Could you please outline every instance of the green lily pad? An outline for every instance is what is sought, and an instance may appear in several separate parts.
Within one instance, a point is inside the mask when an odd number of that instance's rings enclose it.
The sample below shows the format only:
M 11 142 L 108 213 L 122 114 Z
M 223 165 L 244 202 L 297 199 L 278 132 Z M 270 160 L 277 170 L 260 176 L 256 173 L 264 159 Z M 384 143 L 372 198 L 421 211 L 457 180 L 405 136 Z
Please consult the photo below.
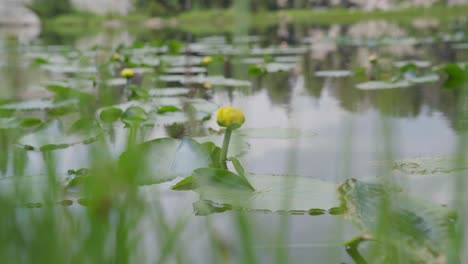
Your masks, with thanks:
M 247 178 L 255 189 L 254 193 L 249 189 L 229 188 L 217 186 L 200 186 L 194 190 L 200 194 L 201 200 L 208 201 L 214 204 L 225 205 L 229 205 L 234 208 L 241 209 L 280 212 L 295 212 L 300 211 L 305 213 L 312 209 L 329 209 L 338 206 L 339 202 L 337 198 L 336 187 L 334 183 L 307 177 L 285 176 L 263 175 L 247 174 Z
M 403 88 L 407 88 L 412 86 L 412 82 L 405 80 L 401 81 L 394 82 L 380 81 L 371 81 L 358 84 L 356 87 L 361 90 L 379 90 L 390 89 Z
M 425 175 L 438 174 L 451 174 L 460 171 L 464 170 L 468 170 L 468 162 L 459 162 L 455 156 L 442 156 L 440 157 L 418 157 L 414 158 L 391 161 L 385 162 L 380 162 L 376 165 L 385 166 L 393 170 L 405 175 L 421 176 Z
M 207 71 L 207 69 L 203 67 L 171 67 L 173 68 L 168 68 L 164 70 L 165 73 L 172 74 L 182 74 L 186 73 L 195 74 L 199 74 L 206 73 Z
M 383 245 L 398 248 L 398 255 L 410 263 L 437 263 L 437 260 L 444 256 L 454 225 L 457 215 L 452 209 L 415 198 L 405 192 L 399 191 L 398 186 L 387 186 L 382 183 L 367 183 L 358 181 L 354 179 L 348 179 L 340 185 L 338 189 L 340 194 L 341 206 L 344 210 L 344 217 L 356 224 L 361 230 L 374 237 L 377 232 L 382 232 L 381 221 L 385 221 L 386 225 L 385 239 L 377 241 Z M 384 256 L 377 256 L 378 259 L 371 259 L 371 263 L 381 263 L 380 258 Z M 386 218 L 378 220 L 384 211 Z M 396 252 L 382 251 L 386 254 L 392 254 Z
M 4 110 L 25 111 L 48 110 L 64 108 L 72 107 L 76 106 L 78 102 L 76 99 L 72 99 L 61 101 L 56 102 L 52 100 L 42 99 L 32 99 L 34 100 L 22 101 L 14 103 L 11 103 L 0 105 L 0 110 Z
M 297 68 L 297 64 L 295 63 L 288 63 L 272 62 L 274 63 L 270 63 L 266 64 L 265 68 L 266 72 L 272 73 L 279 72 L 289 72 Z
M 348 70 L 330 70 L 328 71 L 319 71 L 315 72 L 315 76 L 317 77 L 330 78 L 343 78 L 348 77 L 352 75 L 352 72 Z
M 407 65 L 414 65 L 419 68 L 428 68 L 431 66 L 431 62 L 429 61 L 410 60 L 409 60 L 407 61 L 400 61 L 394 62 L 394 66 L 398 68 L 401 68 L 406 66 Z
M 38 118 L 28 117 L 13 117 L 9 118 L 0 118 L 0 130 L 5 129 L 10 129 L 23 128 L 34 127 L 39 125 L 42 124 L 42 120 Z
M 29 150 L 39 150 L 43 151 L 59 149 L 68 147 L 72 145 L 83 143 L 90 143 L 97 139 L 103 132 L 101 128 L 94 122 L 86 122 L 86 129 L 76 129 L 80 127 L 84 127 L 82 120 L 77 121 L 75 124 L 80 123 L 79 125 L 72 125 L 69 131 L 66 132 L 60 120 L 53 120 L 43 125 L 33 132 L 24 136 L 19 140 L 18 144 L 23 146 Z
M 162 114 L 168 112 L 177 112 L 181 111 L 181 109 L 175 106 L 171 105 L 165 105 L 167 106 L 163 106 L 159 108 L 158 108 L 157 112 L 158 114 Z
M 421 76 L 414 77 L 410 77 L 405 79 L 407 80 L 414 84 L 433 83 L 438 82 L 440 79 L 438 75 L 436 74 L 430 74 Z
M 183 177 L 190 176 L 195 169 L 208 167 L 211 162 L 211 158 L 202 145 L 192 139 L 186 138 L 179 140 L 168 138 L 163 138 L 146 142 L 137 146 L 136 148 L 123 153 L 120 159 L 120 163 L 127 174 L 135 179 L 136 183 L 142 185 L 147 185 L 159 183 L 171 180 L 177 177 Z
M 149 90 L 149 95 L 155 97 L 165 97 L 180 96 L 184 96 L 189 94 L 191 90 L 192 89 L 186 88 L 155 88 L 157 89 L 153 89 Z
M 120 119 L 123 113 L 122 109 L 113 107 L 108 107 L 110 108 L 106 108 L 100 111 L 99 116 L 101 121 L 102 121 L 105 123 L 112 123 Z
M 251 86 L 251 82 L 243 80 L 232 79 L 221 76 L 208 76 L 200 75 L 196 76 L 174 75 L 164 75 L 157 78 L 161 81 L 178 83 L 186 85 L 196 84 L 201 85 L 209 84 L 213 86 L 221 86 L 236 87 Z

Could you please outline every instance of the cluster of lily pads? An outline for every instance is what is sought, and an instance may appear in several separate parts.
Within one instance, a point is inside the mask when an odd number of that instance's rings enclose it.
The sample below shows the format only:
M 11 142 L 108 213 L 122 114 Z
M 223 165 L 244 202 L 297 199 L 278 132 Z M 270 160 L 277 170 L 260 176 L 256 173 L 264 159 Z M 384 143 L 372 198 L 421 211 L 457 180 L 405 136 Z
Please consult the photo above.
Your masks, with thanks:
M 81 144 L 125 145 L 116 153 L 118 171 L 134 186 L 152 186 L 169 181 L 171 191 L 194 191 L 200 196 L 193 204 L 196 214 L 203 215 L 231 210 L 245 210 L 309 215 L 340 214 L 353 221 L 363 230 L 372 233 L 377 227 L 379 210 L 382 201 L 386 201 L 389 211 L 386 216 L 400 224 L 392 228 L 399 235 L 404 235 L 407 243 L 418 247 L 420 254 L 412 257 L 418 261 L 437 258 L 444 253 L 443 242 L 449 239 L 449 232 L 455 218 L 452 210 L 411 196 L 405 190 L 379 183 L 367 183 L 349 179 L 340 185 L 315 178 L 281 175 L 254 175 L 245 170 L 240 161 L 241 154 L 247 150 L 251 139 L 257 137 L 283 138 L 290 136 L 312 136 L 316 134 L 292 129 L 242 128 L 245 117 L 241 111 L 230 107 L 221 108 L 210 100 L 213 90 L 222 87 L 251 87 L 251 81 L 228 78 L 218 68 L 228 68 L 232 60 L 245 64 L 250 76 L 261 77 L 269 74 L 294 71 L 302 61 L 302 57 L 308 50 L 306 46 L 279 46 L 264 48 L 257 47 L 258 38 L 237 40 L 247 45 L 240 47 L 215 39 L 207 39 L 184 46 L 176 42 L 154 44 L 138 43 L 130 47 L 121 47 L 111 53 L 99 48 L 83 52 L 66 47 L 31 47 L 25 50 L 24 56 L 36 72 L 49 77 L 36 88 L 46 95 L 42 99 L 2 101 L 0 105 L 0 132 L 19 150 L 47 153 Z M 356 85 L 357 89 L 372 90 L 408 87 L 424 83 L 442 82 L 446 87 L 455 88 L 465 83 L 468 69 L 466 65 L 450 64 L 435 66 L 423 61 L 401 61 L 388 66 L 376 55 L 369 58 L 370 67 L 349 71 L 345 70 L 316 72 L 316 77 L 339 78 L 351 77 L 364 81 Z M 70 170 L 68 177 L 60 178 L 64 191 L 62 205 L 74 204 L 71 193 L 85 186 L 94 173 L 91 169 Z M 447 172 L 440 170 L 419 170 L 413 161 L 394 161 L 389 170 L 399 171 L 411 170 L 405 176 L 416 171 L 423 175 Z M 3 177 L 0 181 L 1 193 L 8 193 L 14 184 L 14 177 Z M 216 111 L 216 122 L 224 128 L 213 132 L 207 131 L 205 124 Z M 2 176 L 8 174 L 10 157 L 0 159 Z M 88 197 L 78 191 L 79 203 L 86 206 Z M 40 207 L 40 199 L 23 201 L 34 207 Z M 31 177 L 34 184 L 41 185 L 43 177 Z M 119 133 L 124 133 L 124 141 L 115 140 Z M 153 133 L 159 128 L 164 128 L 164 133 Z M 443 162 L 444 166 L 450 167 L 451 162 Z M 354 240 L 347 244 L 356 247 Z M 14 152 L 9 144 L 6 150 Z

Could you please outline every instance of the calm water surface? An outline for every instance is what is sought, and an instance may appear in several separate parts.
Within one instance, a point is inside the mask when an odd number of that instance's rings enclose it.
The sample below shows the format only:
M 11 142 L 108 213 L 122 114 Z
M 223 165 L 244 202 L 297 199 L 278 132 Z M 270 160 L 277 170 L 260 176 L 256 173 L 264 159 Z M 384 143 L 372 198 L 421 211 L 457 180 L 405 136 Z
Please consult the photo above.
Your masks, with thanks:
M 468 58 L 467 49 L 456 49 L 451 41 L 434 44 L 414 44 L 407 40 L 445 35 L 458 35 L 468 41 L 464 31 L 465 21 L 442 23 L 430 21 L 416 21 L 410 25 L 376 21 L 343 26 L 283 25 L 266 29 L 251 29 L 249 33 L 259 37 L 263 46 L 285 44 L 292 46 L 303 45 L 308 48 L 308 53 L 297 55 L 302 58 L 293 72 L 275 74 L 271 76 L 251 78 L 245 75 L 245 64 L 232 64 L 232 71 L 225 72 L 233 78 L 251 79 L 254 84 L 251 90 L 230 88 L 216 90 L 210 99 L 218 105 L 233 105 L 243 110 L 247 118 L 244 126 L 250 128 L 295 128 L 316 133 L 316 136 L 287 139 L 251 139 L 249 152 L 241 158 L 248 172 L 263 174 L 291 174 L 339 182 L 345 178 L 373 179 L 383 172 L 375 163 L 386 159 L 385 150 L 391 149 L 392 158 L 400 159 L 424 156 L 441 156 L 453 154 L 457 146 L 456 114 L 455 107 L 456 93 L 431 84 L 409 88 L 377 91 L 361 91 L 355 88 L 356 82 L 349 78 L 317 78 L 314 73 L 319 70 L 348 70 L 367 63 L 368 55 L 379 53 L 383 61 L 420 60 L 429 61 L 433 65 L 448 62 L 467 62 Z M 313 217 L 307 216 L 281 216 L 276 214 L 252 213 L 249 220 L 254 228 L 254 240 L 263 263 L 270 263 L 278 247 L 289 247 L 291 263 L 337 263 L 350 261 L 340 244 L 358 231 L 338 217 L 326 215 Z M 227 246 L 234 246 L 239 238 L 234 227 L 232 212 L 204 217 L 192 216 L 191 194 L 165 196 L 162 203 L 167 209 L 169 220 L 185 215 L 190 219 L 182 240 L 190 263 L 206 263 L 210 247 L 206 221 L 211 223 Z M 42 36 L 31 36 L 31 42 L 53 45 L 67 43 L 81 49 L 87 49 L 97 44 L 116 46 L 120 44 L 129 44 L 138 39 L 172 37 L 184 40 L 198 41 L 205 37 L 184 32 L 167 30 L 160 32 L 151 32 L 146 35 L 123 32 L 106 33 L 70 39 L 44 32 Z M 89 162 L 89 146 L 79 145 L 55 152 L 58 172 L 85 167 Z M 431 190 L 430 198 L 436 202 L 449 203 L 452 198 L 452 182 L 448 179 L 436 186 L 425 185 L 415 189 L 415 193 Z M 41 154 L 29 153 L 28 172 L 37 174 L 45 170 Z M 276 232 L 279 228 L 282 217 L 288 217 L 288 245 L 276 244 Z M 344 43 L 351 39 L 366 39 L 366 45 L 341 45 L 331 39 Z M 390 44 L 378 46 L 376 40 L 384 38 L 397 40 Z M 157 246 L 157 241 L 148 237 L 147 249 Z M 230 254 L 237 255 L 239 249 L 232 248 Z M 152 137 L 164 132 L 154 132 Z M 211 120 L 209 126 L 216 124 Z

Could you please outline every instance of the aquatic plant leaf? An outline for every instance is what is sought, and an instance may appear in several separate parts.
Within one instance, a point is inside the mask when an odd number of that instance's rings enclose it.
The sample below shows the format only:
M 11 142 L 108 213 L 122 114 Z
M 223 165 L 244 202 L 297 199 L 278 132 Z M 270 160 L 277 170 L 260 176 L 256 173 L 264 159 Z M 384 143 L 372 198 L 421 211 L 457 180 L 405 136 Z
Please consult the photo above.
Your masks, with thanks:
M 153 89 L 149 90 L 149 95 L 155 97 L 162 97 L 181 96 L 187 95 L 189 94 L 191 90 L 188 88 L 155 88 L 157 89 Z
M 175 106 L 171 105 L 165 105 L 167 106 L 163 106 L 159 108 L 158 107 L 157 113 L 160 114 L 168 112 L 177 112 L 181 111 L 181 109 Z
M 348 70 L 330 70 L 328 71 L 319 71 L 315 72 L 315 76 L 317 77 L 334 78 L 343 78 L 348 77 L 352 75 L 352 72 Z
M 148 119 L 148 115 L 146 111 L 141 107 L 137 106 L 132 106 L 125 110 L 125 111 L 121 117 L 122 120 L 126 125 L 131 126 L 137 126 Z
M 78 89 L 73 88 L 65 86 L 58 84 L 48 84 L 47 86 L 46 84 L 46 89 L 54 93 L 55 95 L 55 99 L 60 100 L 75 98 L 77 98 L 81 100 L 92 100 L 96 97 L 92 94 L 81 91 Z
M 200 143 L 188 138 L 180 140 L 169 138 L 162 138 L 143 143 L 123 153 L 119 162 L 127 175 L 134 178 L 136 183 L 142 185 L 146 185 L 158 183 L 171 180 L 177 177 L 186 177 L 191 175 L 193 170 L 209 166 L 211 160 L 209 155 Z
M 10 129 L 23 128 L 34 127 L 39 125 L 42 124 L 42 120 L 38 118 L 30 117 L 13 117 L 9 118 L 0 118 L 0 130 L 3 129 Z
M 65 131 L 61 121 L 57 119 L 44 124 L 35 131 L 22 137 L 17 144 L 25 146 L 24 147 L 29 150 L 38 150 L 45 151 L 59 149 L 68 147 L 72 145 L 83 143 L 89 143 L 97 139 L 103 132 L 101 128 L 95 123 L 90 124 L 91 127 L 86 127 L 86 129 L 77 129 L 77 127 L 83 125 L 82 120 L 76 121 L 81 123 L 78 125 L 72 125 L 70 131 Z
M 455 212 L 449 208 L 421 200 L 413 197 L 407 193 L 398 190 L 397 186 L 387 186 L 382 183 L 371 183 L 361 182 L 354 179 L 348 179 L 339 186 L 341 206 L 344 210 L 344 217 L 352 221 L 363 231 L 369 234 L 383 244 L 393 247 L 397 246 L 399 250 L 399 256 L 412 263 L 434 263 L 444 255 L 449 238 L 454 227 L 453 225 L 457 217 Z M 382 228 L 378 226 L 383 220 L 386 224 L 384 237 L 382 233 Z
M 445 157 L 419 157 L 410 159 L 396 160 L 389 164 L 392 168 L 392 169 L 408 175 L 420 176 L 425 175 L 441 173 L 450 174 L 459 171 L 464 170 L 468 170 L 468 163 L 464 162 L 459 162 L 456 157 L 443 156 Z
M 5 110 L 24 111 L 47 110 L 74 107 L 77 105 L 78 101 L 75 99 L 66 100 L 62 101 L 56 101 L 45 99 L 32 99 L 34 100 L 22 101 L 13 103 L 9 103 L 0 105 L 0 110 Z
M 104 122 L 105 123 L 112 123 L 120 119 L 123 113 L 123 110 L 119 108 L 114 107 L 110 107 L 110 108 L 103 109 L 99 114 L 100 120 Z
M 327 182 L 309 177 L 266 175 L 247 174 L 246 176 L 251 185 L 255 188 L 254 192 L 247 188 L 243 189 L 227 188 L 219 186 L 202 185 L 196 187 L 195 191 L 200 194 L 201 200 L 208 201 L 214 204 L 223 205 L 229 205 L 234 208 L 241 209 L 280 212 L 289 212 L 293 211 L 306 213 L 312 209 L 328 209 L 339 205 L 336 192 L 336 185 L 331 182 Z
M 382 81 L 371 81 L 358 84 L 357 85 L 356 87 L 361 90 L 377 90 L 390 89 L 403 88 L 407 88 L 412 86 L 412 82 L 405 80 L 401 81 L 394 82 Z
M 237 156 L 239 156 L 246 152 L 249 148 L 249 144 L 248 144 L 243 136 L 237 133 L 233 133 L 231 137 L 230 145 L 228 151 L 228 157 Z M 211 142 L 218 146 L 222 146 L 224 135 L 222 134 L 213 134 L 208 136 L 202 137 L 197 137 L 193 138 L 198 142 L 203 143 Z
M 441 68 L 441 71 L 446 74 L 446 78 L 444 81 L 444 87 L 449 89 L 458 88 L 462 86 L 468 79 L 468 70 L 463 68 L 456 64 L 447 64 Z
M 398 68 L 402 68 L 408 65 L 413 65 L 417 67 L 418 68 L 428 68 L 431 66 L 431 62 L 429 61 L 410 60 L 409 60 L 407 61 L 397 61 L 393 63 L 394 66 Z
M 209 187 L 222 188 L 226 188 L 232 190 L 249 191 L 253 191 L 255 190 L 245 177 L 242 177 L 228 170 L 217 168 L 200 168 L 193 171 L 192 175 L 193 183 L 194 190 L 197 191 L 209 186 Z

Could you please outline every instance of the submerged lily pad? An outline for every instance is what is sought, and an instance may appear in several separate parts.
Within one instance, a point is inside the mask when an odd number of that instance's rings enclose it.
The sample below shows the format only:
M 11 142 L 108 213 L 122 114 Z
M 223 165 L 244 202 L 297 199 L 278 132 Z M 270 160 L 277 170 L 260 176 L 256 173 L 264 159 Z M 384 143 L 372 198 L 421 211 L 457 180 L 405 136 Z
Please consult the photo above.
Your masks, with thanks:
M 146 185 L 158 183 L 171 180 L 177 177 L 185 177 L 191 175 L 193 170 L 209 166 L 211 159 L 209 155 L 200 143 L 188 138 L 180 140 L 169 138 L 163 138 L 146 142 L 137 146 L 136 148 L 123 153 L 120 159 L 120 164 L 127 174 L 135 179 L 136 183 L 142 185 Z
M 39 150 L 43 151 L 64 148 L 77 144 L 91 142 L 97 139 L 103 132 L 99 126 L 94 122 L 90 121 L 82 124 L 83 120 L 79 120 L 76 124 L 80 122 L 79 126 L 73 124 L 69 131 L 65 131 L 62 122 L 59 120 L 53 120 L 38 128 L 38 130 L 26 135 L 19 140 L 18 144 L 22 145 L 29 150 Z M 86 129 L 74 129 L 80 127 L 86 127 Z
M 290 138 L 309 137 L 316 136 L 317 134 L 311 131 L 303 131 L 299 129 L 295 128 L 242 128 L 236 131 L 236 132 L 248 138 L 267 139 L 286 139 Z
M 195 189 L 200 195 L 201 200 L 208 201 L 214 204 L 225 205 L 229 205 L 234 208 L 241 209 L 256 210 L 277 212 L 290 211 L 300 211 L 305 213 L 312 209 L 329 209 L 338 206 L 339 202 L 337 198 L 336 187 L 334 183 L 307 177 L 285 176 L 262 175 L 248 174 L 247 178 L 255 189 L 255 191 L 229 188 L 225 188 L 217 186 L 202 186 Z

